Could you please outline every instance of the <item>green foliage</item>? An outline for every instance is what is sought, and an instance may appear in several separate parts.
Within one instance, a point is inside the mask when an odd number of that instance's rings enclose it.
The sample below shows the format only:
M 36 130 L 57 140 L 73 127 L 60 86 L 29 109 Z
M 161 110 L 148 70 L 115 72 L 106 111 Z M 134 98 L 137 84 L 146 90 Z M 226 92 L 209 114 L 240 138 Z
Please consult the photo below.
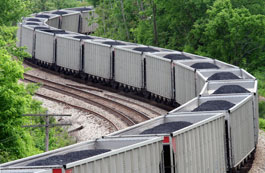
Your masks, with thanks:
M 259 118 L 259 128 L 263 130 L 264 132 L 265 130 L 265 119 Z
M 30 2 L 29 4 L 29 0 L 1 0 L 0 3 L 0 26 L 4 25 L 11 26 L 12 24 L 16 24 L 21 18 L 22 17 L 27 15 L 31 13 L 30 12 L 28 9 Z
M 45 11 L 60 9 L 76 7 L 81 6 L 85 6 L 89 5 L 89 3 L 77 1 L 78 0 L 30 0 L 31 2 L 31 11 L 34 13 Z
M 265 101 L 260 101 L 259 104 L 259 117 L 265 119 Z
M 194 25 L 194 29 L 191 31 L 187 50 L 190 51 L 201 54 L 202 53 L 209 56 L 209 57 L 213 57 L 229 63 L 237 65 L 248 69 L 249 70 L 255 70 L 257 66 L 264 67 L 265 65 L 265 60 L 264 62 L 265 54 L 264 50 L 265 46 L 265 16 L 261 15 L 251 15 L 249 11 L 245 8 L 237 9 L 233 9 L 230 0 L 217 0 L 211 8 L 207 12 L 207 18 L 199 19 Z

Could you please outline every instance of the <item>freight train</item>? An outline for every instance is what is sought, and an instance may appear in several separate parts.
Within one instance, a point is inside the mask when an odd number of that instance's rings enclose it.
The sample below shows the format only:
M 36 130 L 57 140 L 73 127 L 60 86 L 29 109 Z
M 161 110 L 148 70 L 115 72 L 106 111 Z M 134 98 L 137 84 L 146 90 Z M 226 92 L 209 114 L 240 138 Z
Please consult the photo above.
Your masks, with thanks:
M 154 99 L 162 104 L 170 104 L 179 103 L 181 106 L 161 116 L 113 133 L 98 139 L 77 144 L 0 165 L 0 173 L 15 172 L 73 173 L 183 173 L 199 172 L 204 173 L 221 173 L 239 169 L 254 153 L 258 140 L 258 106 L 257 79 L 241 68 L 210 58 L 172 50 L 98 37 L 85 34 L 94 32 L 97 27 L 97 23 L 89 24 L 88 18 L 97 18 L 95 11 L 89 7 L 68 9 L 43 12 L 26 17 L 19 25 L 17 35 L 18 39 L 17 46 L 26 47 L 26 51 L 32 55 L 32 61 L 41 66 L 63 73 L 69 74 L 124 90 L 143 95 L 148 98 Z

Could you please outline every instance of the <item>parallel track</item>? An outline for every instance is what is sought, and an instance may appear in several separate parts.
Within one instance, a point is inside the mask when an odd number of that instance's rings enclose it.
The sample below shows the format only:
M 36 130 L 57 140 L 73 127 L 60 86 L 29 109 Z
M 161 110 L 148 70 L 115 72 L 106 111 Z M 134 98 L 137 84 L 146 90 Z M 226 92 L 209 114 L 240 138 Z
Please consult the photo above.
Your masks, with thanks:
M 111 121 L 102 115 L 98 113 L 82 107 L 74 105 L 64 101 L 50 97 L 39 93 L 35 93 L 35 95 L 45 99 L 53 101 L 59 103 L 69 106 L 81 111 L 89 113 L 95 115 L 100 118 L 106 121 L 111 124 L 112 127 L 116 129 L 114 130 L 119 130 L 119 128 Z
M 125 122 L 128 126 L 134 125 L 135 124 L 149 119 L 149 117 L 142 113 L 138 111 L 128 107 L 124 105 L 109 99 L 90 93 L 63 84 L 59 84 L 51 81 L 27 74 L 24 74 L 25 79 L 24 80 L 32 82 L 39 83 L 43 84 L 43 87 L 57 92 L 63 94 L 73 97 L 98 107 L 114 115 L 118 118 Z

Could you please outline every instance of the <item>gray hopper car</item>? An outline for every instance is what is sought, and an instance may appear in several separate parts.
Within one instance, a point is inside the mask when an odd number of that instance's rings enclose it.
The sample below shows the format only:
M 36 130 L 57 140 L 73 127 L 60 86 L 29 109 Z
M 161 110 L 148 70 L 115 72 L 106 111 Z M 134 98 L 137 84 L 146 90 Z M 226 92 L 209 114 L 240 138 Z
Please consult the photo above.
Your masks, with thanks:
M 243 95 L 218 96 L 198 97 L 193 99 L 176 109 L 170 112 L 172 113 L 183 112 L 189 112 L 196 111 L 201 108 L 200 112 L 222 112 L 226 113 L 227 127 L 228 134 L 227 134 L 229 146 L 228 153 L 229 151 L 229 164 L 231 168 L 238 166 L 241 162 L 243 160 L 255 149 L 255 141 L 254 136 L 255 136 L 254 132 L 256 132 L 255 127 L 255 123 L 254 106 L 253 108 L 254 100 L 252 94 L 247 94 Z M 227 103 L 231 103 L 231 107 L 229 104 L 228 107 L 230 108 L 224 108 L 228 105 L 225 105 Z
M 0 165 L 0 171 L 14 170 L 19 169 L 19 170 L 40 169 L 48 169 L 53 170 L 53 173 L 122 173 L 126 172 L 149 173 L 160 173 L 163 169 L 163 158 L 162 160 L 163 150 L 162 137 L 139 137 L 135 138 L 118 138 L 98 139 L 91 141 L 87 141 L 52 151 L 18 160 L 10 162 Z M 56 162 L 61 162 L 64 164 L 55 165 L 56 163 L 50 161 L 57 157 L 61 159 Z M 98 151 L 102 149 L 102 153 L 95 153 L 92 151 Z M 87 153 L 87 157 L 83 157 Z M 82 157 L 81 159 L 77 159 Z
M 148 136 L 160 136 L 164 137 L 163 143 L 164 147 L 165 172 L 169 173 L 178 172 L 196 172 L 200 173 L 209 172 L 222 173 L 226 172 L 225 129 L 224 122 L 225 124 L 225 119 L 224 114 L 220 113 L 179 113 L 175 114 L 170 114 L 165 116 L 161 116 L 144 122 L 120 131 L 113 133 L 107 136 L 125 137 Z

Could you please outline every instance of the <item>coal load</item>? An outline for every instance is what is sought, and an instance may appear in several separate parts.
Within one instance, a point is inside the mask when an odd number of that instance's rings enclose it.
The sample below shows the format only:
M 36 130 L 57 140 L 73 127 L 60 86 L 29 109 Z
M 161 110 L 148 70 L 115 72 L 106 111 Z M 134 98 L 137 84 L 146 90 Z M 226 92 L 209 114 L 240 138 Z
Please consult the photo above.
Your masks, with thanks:
M 240 79 L 239 77 L 234 74 L 230 72 L 218 72 L 220 73 L 216 73 L 209 77 L 208 80 L 229 80 Z
M 40 22 L 41 22 L 41 20 L 33 18 L 30 18 L 25 21 L 27 21 Z
M 54 165 L 64 165 L 68 163 L 74 162 L 79 160 L 91 157 L 97 155 L 107 152 L 112 151 L 108 149 L 97 149 L 95 150 L 86 150 L 71 152 L 67 153 L 63 155 L 57 155 L 46 158 L 47 159 L 40 160 L 33 162 L 30 163 L 26 166 L 37 166 Z
M 36 30 L 45 30 L 50 29 L 48 27 L 44 27 L 38 26 L 33 28 Z
M 199 69 L 219 69 L 219 67 L 212 63 L 205 62 L 207 63 L 196 63 L 191 66 L 192 68 Z
M 214 111 L 223 110 L 227 110 L 234 106 L 235 104 L 232 103 L 227 101 L 221 100 L 215 100 L 211 101 L 208 101 L 203 103 L 193 110 L 192 112 L 207 111 Z
M 152 128 L 146 130 L 140 133 L 141 134 L 162 134 L 169 133 L 179 130 L 188 126 L 192 125 L 192 123 L 184 121 L 179 121 L 177 122 L 170 122 L 162 124 L 159 125 Z
M 73 8 L 70 10 L 78 11 L 82 11 L 80 12 L 87 11 L 93 10 L 91 8 L 83 7 L 79 8 Z
M 60 15 L 69 14 L 67 12 L 63 11 L 56 11 L 51 14 L 54 14 Z
M 49 30 L 42 30 L 42 31 L 55 34 L 69 34 L 63 30 L 51 30 L 47 29 Z
M 94 39 L 94 38 L 87 36 L 75 36 L 72 38 L 83 39 Z
M 250 93 L 248 90 L 238 85 L 224 85 L 226 86 L 222 86 L 216 90 L 213 94 L 221 94 L 236 93 Z
M 172 60 L 186 60 L 191 59 L 191 58 L 181 54 L 168 54 L 162 57 Z
M 159 50 L 153 48 L 147 47 L 137 47 L 133 49 L 133 50 L 141 52 L 159 52 Z
M 41 15 L 36 15 L 36 17 L 41 18 L 51 18 L 49 17 L 51 16 L 47 15 L 39 14 Z
M 105 44 L 110 45 L 112 46 L 117 45 L 126 45 L 126 44 L 116 41 L 106 41 L 101 43 Z
M 27 25 L 40 25 L 37 23 L 29 22 L 27 23 L 25 24 Z

